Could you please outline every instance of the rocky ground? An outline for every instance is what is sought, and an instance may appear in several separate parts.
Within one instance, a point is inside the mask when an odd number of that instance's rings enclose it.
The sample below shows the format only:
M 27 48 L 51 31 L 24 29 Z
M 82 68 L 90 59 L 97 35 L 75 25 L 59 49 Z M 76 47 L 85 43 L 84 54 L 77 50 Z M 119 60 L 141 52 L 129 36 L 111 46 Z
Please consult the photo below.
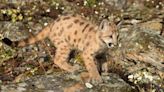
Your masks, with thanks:
M 102 68 L 102 76 L 104 83 L 98 85 L 94 85 L 89 83 L 84 83 L 80 78 L 79 73 L 86 69 L 78 71 L 80 72 L 75 74 L 66 73 L 65 71 L 60 70 L 57 66 L 53 65 L 52 58 L 55 54 L 55 46 L 52 46 L 51 42 L 47 39 L 38 43 L 21 48 L 12 48 L 4 43 L 0 42 L 0 87 L 1 92 L 63 92 L 64 89 L 67 92 L 72 92 L 77 89 L 81 89 L 81 92 L 150 92 L 164 92 L 164 23 L 164 0 L 36 0 L 2 0 L 0 3 L 0 39 L 6 37 L 14 41 L 20 40 L 36 34 L 45 26 L 52 21 L 62 14 L 71 13 L 79 14 L 83 16 L 94 23 L 98 24 L 103 18 L 107 18 L 111 21 L 113 21 L 117 24 L 119 24 L 118 28 L 119 34 L 119 43 L 116 47 L 109 49 L 106 54 L 100 55 L 97 59 L 101 62 L 107 61 L 104 63 L 99 63 Z M 76 52 L 71 55 L 70 63 L 77 64 L 83 67 L 82 58 Z M 82 89 L 81 84 L 83 87 Z

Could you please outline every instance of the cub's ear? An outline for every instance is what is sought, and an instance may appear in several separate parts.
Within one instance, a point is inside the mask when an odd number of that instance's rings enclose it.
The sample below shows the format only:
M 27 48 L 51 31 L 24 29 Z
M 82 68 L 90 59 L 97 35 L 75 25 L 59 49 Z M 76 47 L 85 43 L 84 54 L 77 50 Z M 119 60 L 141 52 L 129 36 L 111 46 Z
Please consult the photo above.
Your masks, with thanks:
M 109 29 L 109 21 L 107 19 L 103 19 L 100 24 L 99 26 L 99 30 L 103 32 L 104 31 L 108 31 Z
M 10 46 L 11 46 L 13 42 L 9 39 L 7 38 L 3 38 L 2 41 L 4 43 Z

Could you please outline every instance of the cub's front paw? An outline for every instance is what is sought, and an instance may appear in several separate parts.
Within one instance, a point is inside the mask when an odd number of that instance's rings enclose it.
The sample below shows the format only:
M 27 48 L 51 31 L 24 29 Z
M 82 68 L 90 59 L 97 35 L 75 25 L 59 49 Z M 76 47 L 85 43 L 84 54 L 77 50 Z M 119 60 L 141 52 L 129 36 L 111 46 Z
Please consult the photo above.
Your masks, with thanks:
M 82 73 L 81 74 L 81 78 L 84 83 L 88 83 L 87 82 L 94 84 L 92 85 L 96 85 L 103 82 L 103 81 L 100 75 L 94 75 L 96 76 L 91 75 L 90 76 L 88 72 L 84 72 Z
M 98 84 L 103 82 L 103 81 L 100 75 L 95 75 L 97 76 L 91 76 L 90 78 L 90 82 L 95 85 L 99 85 Z
M 80 66 L 79 65 L 76 65 L 72 66 L 69 70 L 69 72 L 73 73 L 77 72 L 80 68 Z

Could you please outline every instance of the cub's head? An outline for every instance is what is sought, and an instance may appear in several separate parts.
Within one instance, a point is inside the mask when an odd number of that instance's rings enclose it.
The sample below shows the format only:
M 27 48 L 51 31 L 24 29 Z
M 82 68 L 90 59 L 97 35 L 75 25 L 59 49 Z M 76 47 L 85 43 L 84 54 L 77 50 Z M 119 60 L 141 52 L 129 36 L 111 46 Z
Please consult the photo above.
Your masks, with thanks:
M 99 26 L 99 34 L 98 32 L 99 38 L 100 40 L 107 45 L 108 48 L 113 47 L 115 45 L 117 45 L 117 38 L 118 36 L 117 27 L 114 23 L 110 22 L 106 19 L 102 20 L 102 21 Z

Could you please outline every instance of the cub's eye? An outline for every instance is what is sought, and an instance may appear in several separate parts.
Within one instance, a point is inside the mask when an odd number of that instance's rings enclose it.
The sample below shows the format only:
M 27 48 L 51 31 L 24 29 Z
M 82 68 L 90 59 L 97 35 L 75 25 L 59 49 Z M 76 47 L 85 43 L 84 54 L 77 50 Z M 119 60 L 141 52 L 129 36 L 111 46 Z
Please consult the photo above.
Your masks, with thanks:
M 112 43 L 108 43 L 108 46 L 111 47 L 112 45 Z
M 112 35 L 109 37 L 112 38 Z

